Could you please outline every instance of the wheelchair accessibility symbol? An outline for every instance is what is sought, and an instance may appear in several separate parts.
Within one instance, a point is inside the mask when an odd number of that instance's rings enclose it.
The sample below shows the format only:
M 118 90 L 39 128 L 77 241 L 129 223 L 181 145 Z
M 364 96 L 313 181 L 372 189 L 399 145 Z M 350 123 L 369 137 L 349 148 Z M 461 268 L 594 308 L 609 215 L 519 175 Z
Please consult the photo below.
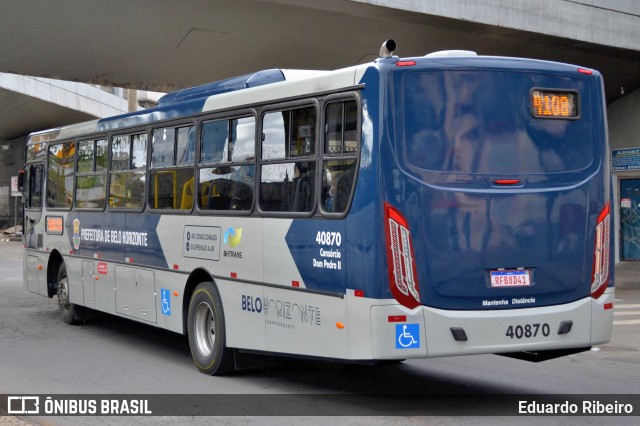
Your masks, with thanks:
M 163 315 L 171 316 L 170 294 L 170 291 L 166 289 L 161 289 L 161 310 Z
M 420 348 L 420 328 L 419 324 L 396 324 L 396 349 L 403 349 Z

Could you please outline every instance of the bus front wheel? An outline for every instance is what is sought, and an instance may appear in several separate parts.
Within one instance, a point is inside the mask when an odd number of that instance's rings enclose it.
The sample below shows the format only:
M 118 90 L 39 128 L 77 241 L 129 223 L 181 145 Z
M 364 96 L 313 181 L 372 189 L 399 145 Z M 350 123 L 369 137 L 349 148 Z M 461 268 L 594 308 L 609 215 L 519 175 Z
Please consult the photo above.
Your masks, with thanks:
M 232 349 L 226 348 L 225 322 L 221 299 L 217 288 L 213 282 L 204 282 L 197 286 L 190 300 L 188 316 L 188 336 L 191 355 L 199 371 L 211 375 L 221 375 L 226 374 L 234 370 L 234 362 Z
M 80 323 L 82 319 L 80 311 L 81 308 L 70 302 L 69 295 L 69 282 L 65 264 L 64 263 L 60 265 L 58 272 L 57 282 L 58 280 L 57 293 L 58 303 L 62 319 L 65 323 L 71 325 Z

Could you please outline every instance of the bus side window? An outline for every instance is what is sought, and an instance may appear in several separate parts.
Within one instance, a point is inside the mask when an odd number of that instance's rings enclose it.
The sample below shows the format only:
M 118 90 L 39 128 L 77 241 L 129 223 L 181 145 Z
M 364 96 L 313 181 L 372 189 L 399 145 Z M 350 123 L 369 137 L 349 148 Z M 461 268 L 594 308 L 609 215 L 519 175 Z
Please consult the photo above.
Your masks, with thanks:
M 176 152 L 176 165 L 181 166 L 179 165 L 193 166 L 195 159 L 195 147 L 196 135 L 194 126 L 178 128 L 177 133 L 178 134 Z
M 194 202 L 193 191 L 194 175 L 193 171 L 195 143 L 195 133 L 194 126 L 186 126 L 184 127 L 172 127 L 156 129 L 152 134 L 151 163 L 149 203 L 152 209 L 191 210 Z
M 78 141 L 77 173 L 76 192 L 76 208 L 99 209 L 104 209 L 106 202 L 106 172 L 108 160 L 108 146 L 106 138 L 97 140 Z
M 355 183 L 358 149 L 358 110 L 356 101 L 342 101 L 328 104 L 325 110 L 325 132 L 323 160 L 322 191 L 321 208 L 328 213 L 344 213 L 347 209 Z
M 202 127 L 201 163 L 206 167 L 199 168 L 199 194 L 198 198 L 199 208 L 203 210 L 226 211 L 230 210 L 247 212 L 251 210 L 253 203 L 255 164 L 255 118 L 253 116 L 205 122 Z
M 76 143 L 72 141 L 49 146 L 48 166 L 47 175 L 47 206 L 53 208 L 59 208 L 70 209 L 73 202 L 73 196 L 75 160 Z
M 147 149 L 147 134 L 135 134 L 133 135 L 121 135 L 113 137 L 111 149 L 112 154 L 110 186 L 109 191 L 109 206 L 113 208 L 132 209 L 140 210 L 144 207 L 145 197 L 145 184 Z
M 315 187 L 317 163 L 315 159 L 316 145 L 316 129 L 317 113 L 315 107 L 300 108 L 266 113 L 263 118 L 263 131 L 260 192 L 260 210 L 268 212 L 291 212 L 310 213 L 315 209 Z
M 29 166 L 27 189 L 28 187 L 28 193 L 26 198 L 27 202 L 27 208 L 36 209 L 40 209 L 42 206 L 42 188 L 43 164 L 34 164 Z

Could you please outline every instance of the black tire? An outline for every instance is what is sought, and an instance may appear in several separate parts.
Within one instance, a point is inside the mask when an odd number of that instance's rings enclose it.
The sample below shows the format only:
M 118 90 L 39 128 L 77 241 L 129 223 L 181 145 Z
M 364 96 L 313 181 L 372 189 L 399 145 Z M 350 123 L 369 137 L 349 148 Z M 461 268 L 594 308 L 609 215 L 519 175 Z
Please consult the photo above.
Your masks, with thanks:
M 204 282 L 197 286 L 190 300 L 188 316 L 188 332 L 189 344 L 193 360 L 199 371 L 209 375 L 223 375 L 234 371 L 234 362 L 233 351 L 226 347 L 226 335 L 224 314 L 221 299 L 217 288 L 213 282 Z
M 62 320 L 67 324 L 74 325 L 82 322 L 81 307 L 69 302 L 69 286 L 65 263 L 60 265 L 57 280 L 58 284 L 57 293 L 58 303 Z

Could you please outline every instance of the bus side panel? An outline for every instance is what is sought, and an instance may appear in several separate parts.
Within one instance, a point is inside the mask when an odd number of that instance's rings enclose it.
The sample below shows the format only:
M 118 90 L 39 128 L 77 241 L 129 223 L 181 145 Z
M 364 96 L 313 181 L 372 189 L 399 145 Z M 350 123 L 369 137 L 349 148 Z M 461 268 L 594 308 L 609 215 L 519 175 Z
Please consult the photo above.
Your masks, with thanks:
M 156 297 L 155 274 L 153 270 L 139 268 L 120 265 L 115 265 L 116 296 L 116 311 L 121 314 L 153 323 L 157 323 Z
M 597 299 L 592 300 L 591 327 L 591 346 L 608 343 L 611 339 L 613 327 L 614 313 L 613 307 L 615 298 L 615 290 L 613 287 L 609 287 L 602 296 Z
M 427 350 L 429 342 L 425 333 L 425 313 L 423 309 L 417 309 L 411 310 L 399 305 L 388 305 L 384 306 L 372 306 L 371 311 L 373 354 L 373 359 L 396 359 L 423 358 L 427 357 Z M 430 324 L 427 320 L 426 324 Z
M 46 269 L 44 269 L 47 262 L 42 260 L 43 254 L 35 252 L 28 252 L 24 262 L 23 275 L 25 277 L 24 284 L 25 288 L 30 292 L 46 296 L 47 295 L 46 282 Z
M 349 358 L 346 303 L 344 298 L 333 296 L 327 296 L 273 287 L 267 287 L 217 279 L 216 283 L 221 293 L 225 318 L 228 347 L 257 350 L 266 350 L 272 352 L 335 358 Z
M 41 253 L 37 251 L 43 249 L 43 243 L 44 225 L 41 221 L 42 215 L 42 211 L 25 211 L 25 228 L 24 241 L 26 256 L 23 265 L 23 284 L 26 290 L 41 295 L 47 296 L 47 274 L 46 270 L 49 253 Z
M 208 271 L 211 275 L 229 277 L 235 275 L 238 279 L 250 281 L 263 281 L 262 256 L 262 219 L 253 217 L 229 217 L 197 215 L 184 216 L 164 215 L 159 220 L 156 231 L 166 265 L 171 269 L 189 272 L 199 268 Z
M 67 275 L 69 298 L 70 303 L 83 306 L 85 305 L 84 294 L 84 289 L 82 269 L 83 265 L 82 259 L 71 256 L 64 256 L 64 263 Z
M 346 299 L 348 322 L 347 328 L 349 339 L 350 360 L 361 360 L 372 359 L 372 338 L 373 340 L 371 315 L 372 303 L 372 299 L 347 295 Z
M 82 263 L 82 277 L 84 296 L 84 305 L 90 308 L 94 308 L 94 310 L 96 306 L 95 293 L 95 287 L 97 279 L 94 262 L 89 260 L 84 260 Z
M 347 248 L 347 234 L 344 220 L 325 220 L 302 219 L 294 220 L 286 233 L 286 248 L 271 241 L 272 250 L 265 247 L 265 272 L 268 266 L 274 277 L 267 281 L 291 286 L 291 280 L 286 280 L 287 276 L 296 276 L 298 271 L 303 281 L 305 288 L 344 294 L 347 288 L 351 288 L 349 283 L 345 283 L 345 272 L 350 261 L 350 257 Z M 267 230 L 276 228 L 272 220 L 270 225 L 265 227 L 265 235 Z M 292 268 L 297 268 L 296 274 L 286 273 Z M 282 238 L 271 233 L 271 238 L 279 240 Z M 295 262 L 295 266 L 290 265 L 291 256 Z M 265 246 L 269 241 L 265 237 Z
M 349 358 L 346 303 L 344 298 L 293 291 L 271 287 L 265 287 L 263 305 L 267 344 L 267 351 L 333 358 Z
M 262 256 L 261 261 L 257 259 L 252 265 L 257 270 L 262 264 L 263 278 L 264 282 L 280 285 L 291 286 L 297 282 L 302 287 L 309 276 L 300 276 L 304 269 L 304 263 L 296 260 L 300 255 L 307 252 L 314 237 L 304 230 L 292 231 L 292 223 L 301 222 L 290 219 L 266 218 L 262 220 Z M 290 232 L 292 232 L 305 241 L 292 246 L 287 239 Z
M 228 347 L 256 350 L 267 350 L 266 335 L 266 327 L 264 297 L 264 287 L 225 280 L 215 280 L 222 299 L 226 330 L 226 343 Z
M 94 287 L 95 301 L 95 309 L 111 314 L 116 314 L 115 299 L 116 299 L 115 288 L 115 265 L 104 261 L 93 261 L 93 271 L 95 275 L 95 283 Z
M 180 273 L 160 270 L 155 270 L 155 276 L 156 300 L 157 326 L 166 329 L 183 334 L 183 324 L 182 309 L 185 285 L 188 275 L 184 273 Z
M 348 288 L 362 291 L 367 298 L 386 299 L 391 297 L 387 278 L 385 241 L 382 203 L 380 193 L 380 173 L 381 164 L 387 156 L 394 153 L 381 152 L 380 141 L 388 131 L 388 126 L 393 124 L 387 120 L 381 106 L 386 104 L 387 91 L 380 91 L 380 74 L 376 68 L 368 68 L 360 82 L 366 86 L 361 92 L 362 100 L 362 129 L 360 153 L 360 162 L 352 204 L 345 220 L 347 232 L 346 244 L 347 259 L 346 281 Z

